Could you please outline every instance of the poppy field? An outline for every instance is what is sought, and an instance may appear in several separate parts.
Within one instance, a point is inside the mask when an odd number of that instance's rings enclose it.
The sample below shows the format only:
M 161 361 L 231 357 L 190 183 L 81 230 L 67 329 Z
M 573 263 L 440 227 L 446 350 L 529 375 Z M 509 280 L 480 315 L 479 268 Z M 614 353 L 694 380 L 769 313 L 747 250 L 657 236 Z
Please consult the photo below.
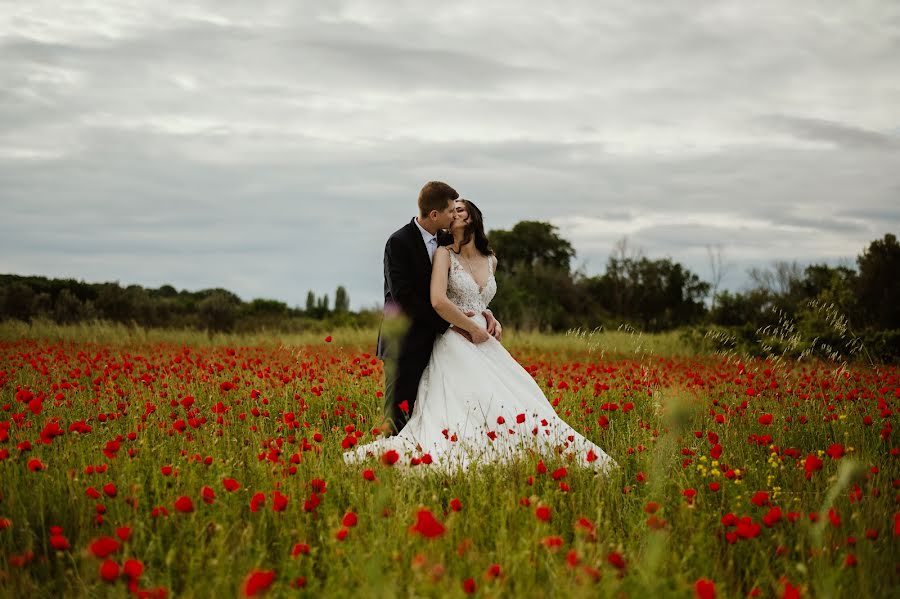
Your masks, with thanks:
M 900 449 L 893 427 L 900 409 L 900 370 L 896 367 L 801 361 L 597 352 L 572 339 L 569 347 L 511 346 L 511 352 L 541 386 L 561 416 L 607 452 L 620 466 L 607 476 L 598 475 L 560 449 L 556 455 L 525 455 L 518 463 L 483 467 L 451 475 L 429 470 L 430 456 L 379 455 L 359 467 L 344 465 L 343 451 L 373 439 L 381 412 L 382 366 L 367 345 L 334 333 L 300 345 L 120 340 L 8 339 L 0 342 L 0 591 L 3 597 L 363 597 L 820 597 L 889 597 L 900 584 Z

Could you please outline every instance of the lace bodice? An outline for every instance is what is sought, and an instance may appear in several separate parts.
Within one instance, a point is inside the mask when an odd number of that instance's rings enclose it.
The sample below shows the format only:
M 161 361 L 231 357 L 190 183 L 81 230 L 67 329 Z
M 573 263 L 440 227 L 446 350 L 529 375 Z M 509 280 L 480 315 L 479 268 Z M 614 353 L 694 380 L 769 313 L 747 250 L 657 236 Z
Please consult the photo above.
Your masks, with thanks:
M 480 289 L 477 283 L 469 272 L 464 267 L 457 256 L 453 251 L 449 251 L 450 259 L 450 269 L 448 277 L 447 296 L 462 312 L 473 311 L 478 314 L 485 310 L 494 296 L 497 289 L 495 276 L 491 273 L 483 289 Z

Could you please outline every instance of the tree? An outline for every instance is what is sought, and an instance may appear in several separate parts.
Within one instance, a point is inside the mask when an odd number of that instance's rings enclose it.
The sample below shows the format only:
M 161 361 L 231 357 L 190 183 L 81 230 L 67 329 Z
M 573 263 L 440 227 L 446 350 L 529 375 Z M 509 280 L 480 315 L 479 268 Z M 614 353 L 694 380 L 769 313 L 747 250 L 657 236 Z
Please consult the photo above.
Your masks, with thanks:
M 349 312 L 350 306 L 349 297 L 346 290 L 343 286 L 338 286 L 335 295 L 335 307 L 334 309 L 337 314 Z
M 34 302 L 35 300 L 35 294 L 33 290 L 29 285 L 18 281 L 6 286 L 0 316 L 7 318 L 12 318 L 24 321 L 30 321 L 35 314 Z
M 530 269 L 539 265 L 547 268 L 564 270 L 569 273 L 571 260 L 576 254 L 570 243 L 557 235 L 557 228 L 550 223 L 534 221 L 520 221 L 510 231 L 500 230 L 493 230 L 488 235 L 492 246 L 499 259 L 499 270 L 504 273 L 511 273 L 519 269 Z
M 305 310 L 307 313 L 311 313 L 315 311 L 316 307 L 316 298 L 314 292 L 311 290 L 309 290 L 306 299 L 306 306 Z
M 883 330 L 895 330 L 900 329 L 900 269 L 900 246 L 895 235 L 888 233 L 880 240 L 873 241 L 856 260 L 859 268 L 858 285 L 858 295 L 863 321 L 870 327 Z
M 67 324 L 77 322 L 83 319 L 84 311 L 84 307 L 81 301 L 68 289 L 64 288 L 59 293 L 54 303 L 53 312 L 53 317 L 56 322 L 62 324 Z
M 235 324 L 237 313 L 237 304 L 235 303 L 233 294 L 223 293 L 217 290 L 211 293 L 204 299 L 200 303 L 198 307 L 201 323 L 210 331 L 217 331 L 222 332 L 231 330 Z

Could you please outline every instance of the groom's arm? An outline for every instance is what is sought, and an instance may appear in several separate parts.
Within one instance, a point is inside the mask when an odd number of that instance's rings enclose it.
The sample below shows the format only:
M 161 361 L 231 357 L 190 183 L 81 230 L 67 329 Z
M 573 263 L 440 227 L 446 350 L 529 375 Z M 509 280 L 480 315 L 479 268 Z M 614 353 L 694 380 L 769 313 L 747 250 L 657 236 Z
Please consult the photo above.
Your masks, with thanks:
M 434 330 L 440 333 L 447 329 L 448 323 L 440 317 L 432 307 L 427 298 L 416 292 L 413 282 L 414 273 L 409 261 L 409 249 L 399 237 L 391 236 L 386 244 L 384 258 L 384 272 L 392 298 L 401 307 L 405 314 L 420 321 L 429 323 Z

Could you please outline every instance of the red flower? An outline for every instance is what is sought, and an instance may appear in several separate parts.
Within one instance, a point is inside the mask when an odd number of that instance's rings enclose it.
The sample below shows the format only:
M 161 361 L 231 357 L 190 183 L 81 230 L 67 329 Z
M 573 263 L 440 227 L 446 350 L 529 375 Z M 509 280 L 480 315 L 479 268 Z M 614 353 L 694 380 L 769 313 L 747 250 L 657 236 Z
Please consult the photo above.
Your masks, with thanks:
M 370 469 L 367 469 L 363 471 L 362 475 L 364 479 L 371 482 L 376 480 L 376 476 L 374 471 Z
M 53 548 L 58 551 L 62 551 L 69 550 L 71 547 L 69 542 L 67 538 L 60 534 L 56 534 L 50 536 L 50 543 Z
M 823 465 L 822 460 L 817 457 L 814 453 L 809 453 L 804 462 L 805 477 L 808 481 L 812 478 L 813 472 L 822 469 Z
M 567 477 L 567 470 L 564 466 L 554 471 L 551 475 L 554 480 L 558 480 Z
M 356 526 L 358 521 L 357 515 L 352 511 L 348 511 L 344 516 L 342 520 L 342 525 L 349 528 Z
M 622 556 L 617 552 L 612 552 L 607 555 L 607 560 L 611 565 L 620 570 L 625 570 L 626 564 Z
M 838 460 L 844 455 L 845 451 L 843 445 L 836 443 L 828 447 L 825 453 L 834 460 Z
M 343 527 L 339 529 L 335 536 L 335 537 L 338 541 L 343 542 L 349 534 L 349 530 L 347 528 Z
M 142 563 L 138 560 L 132 559 L 125 560 L 123 567 L 123 574 L 132 580 L 137 580 L 142 575 L 144 567 Z
M 27 466 L 30 471 L 34 472 L 41 471 L 46 469 L 46 465 L 36 458 L 32 458 L 27 462 Z
M 422 509 L 417 512 L 417 523 L 409 528 L 410 532 L 420 534 L 427 538 L 435 538 L 443 535 L 446 529 L 442 523 L 438 521 L 430 511 L 426 509 Z
M 332 341 L 332 337 L 333 336 L 329 335 L 325 337 L 324 341 L 327 343 L 333 342 Z
M 300 555 L 308 555 L 310 552 L 310 545 L 303 543 L 299 543 L 294 545 L 291 553 L 292 557 L 297 557 Z
M 475 582 L 473 578 L 469 578 L 463 581 L 463 589 L 466 594 L 473 594 L 476 590 L 476 586 Z
M 718 492 L 721 488 L 721 484 L 717 482 L 712 482 L 708 485 L 710 490 L 714 492 Z
M 752 496 L 751 501 L 754 504 L 760 507 L 767 505 L 769 502 L 769 493 L 762 491 L 758 491 Z
M 696 581 L 694 588 L 697 599 L 715 599 L 715 587 L 714 582 L 707 579 L 701 578 Z
M 773 417 L 771 413 L 767 413 L 762 415 L 758 418 L 758 420 L 759 424 L 764 425 L 769 425 L 773 422 Z
M 589 449 L 589 450 L 586 456 L 586 462 L 591 463 L 597 460 L 599 456 L 592 450 L 594 449 Z
M 112 498 L 116 497 L 117 493 L 117 489 L 115 485 L 111 483 L 107 483 L 109 484 L 104 485 L 103 490 L 107 496 Z
M 550 507 L 544 506 L 538 506 L 535 511 L 535 515 L 538 519 L 543 521 L 548 522 L 552 519 L 552 512 Z
M 116 529 L 116 536 L 123 542 L 127 542 L 130 538 L 132 532 L 130 527 L 120 527 Z
M 273 496 L 273 511 L 280 512 L 284 511 L 287 506 L 289 501 L 289 497 L 280 493 L 279 491 L 274 491 Z
M 204 486 L 201 490 L 201 495 L 202 499 L 206 504 L 210 504 L 214 503 L 215 499 L 215 493 L 213 489 L 208 486 Z
M 261 507 L 265 505 L 265 494 L 261 492 L 257 492 L 251 497 L 250 504 L 250 510 L 255 513 L 258 512 Z
M 108 582 L 114 582 L 119 576 L 120 570 L 118 564 L 111 560 L 106 560 L 100 565 L 99 572 L 101 577 Z
M 391 449 L 386 451 L 382 454 L 381 459 L 382 463 L 388 466 L 392 466 L 398 461 L 400 456 L 396 450 Z
M 461 501 L 457 498 L 453 498 L 450 502 L 450 507 L 452 511 L 457 512 L 461 511 L 463 506 L 462 505 Z
M 264 594 L 270 587 L 274 581 L 276 576 L 275 571 L 260 571 L 254 570 L 246 578 L 244 584 L 243 593 L 245 597 L 251 597 Z
M 408 413 L 409 411 L 409 405 L 408 400 L 403 400 L 398 406 L 400 410 L 404 412 L 404 413 Z
M 193 512 L 194 508 L 192 501 L 189 497 L 181 496 L 175 501 L 174 506 L 177 511 L 184 513 L 188 513 Z
M 545 465 L 542 460 L 540 460 L 537 465 L 536 470 L 538 474 L 543 474 L 547 472 L 547 469 Z
M 525 422 L 526 417 L 524 413 L 523 413 L 516 415 L 516 423 L 521 424 Z
M 225 478 L 223 481 L 223 485 L 226 491 L 233 492 L 240 488 L 240 484 L 235 479 L 229 478 Z
M 104 559 L 119 550 L 120 544 L 114 539 L 106 535 L 95 540 L 89 547 L 90 550 L 97 558 Z

